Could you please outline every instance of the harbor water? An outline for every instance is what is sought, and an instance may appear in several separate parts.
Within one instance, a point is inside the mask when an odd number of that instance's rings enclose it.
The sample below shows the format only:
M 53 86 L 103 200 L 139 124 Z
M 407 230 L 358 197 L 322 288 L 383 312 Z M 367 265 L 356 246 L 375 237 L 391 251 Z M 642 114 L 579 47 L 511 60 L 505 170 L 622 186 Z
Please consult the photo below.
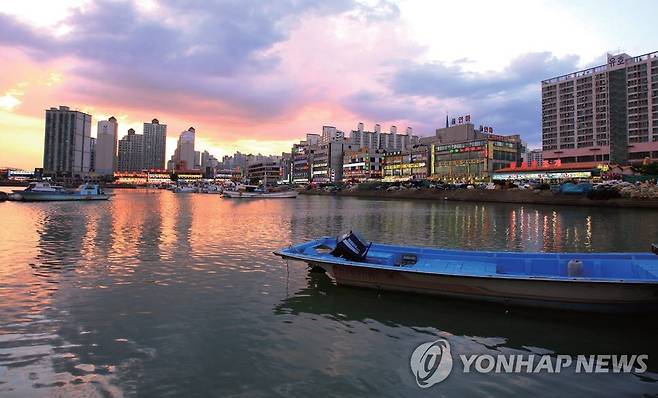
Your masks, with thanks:
M 310 273 L 303 263 L 281 261 L 272 251 L 290 244 L 351 229 L 360 231 L 370 240 L 400 244 L 514 251 L 647 251 L 658 238 L 658 214 L 654 210 L 510 205 L 410 200 L 403 201 L 311 196 L 278 200 L 229 200 L 216 195 L 180 194 L 159 190 L 115 190 L 116 195 L 106 202 L 0 203 L 0 397 L 93 396 L 185 397 L 346 396 L 612 396 L 653 396 L 658 394 L 658 330 L 651 316 L 601 316 L 549 312 L 337 286 L 324 274 Z M 463 373 L 458 358 L 459 354 L 530 355 L 648 354 L 648 369 L 642 373 L 577 373 L 571 368 L 558 373 Z M 428 389 L 419 388 L 408 363 L 416 346 L 440 338 L 448 340 L 456 364 L 448 379 Z

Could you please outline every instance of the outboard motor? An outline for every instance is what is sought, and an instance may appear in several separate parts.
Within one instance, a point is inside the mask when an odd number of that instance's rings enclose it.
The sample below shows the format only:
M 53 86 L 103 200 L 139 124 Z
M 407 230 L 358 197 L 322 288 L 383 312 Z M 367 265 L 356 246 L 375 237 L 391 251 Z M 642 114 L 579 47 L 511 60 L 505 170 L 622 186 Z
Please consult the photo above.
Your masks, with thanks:
M 372 243 L 367 242 L 356 233 L 351 231 L 338 236 L 336 240 L 336 248 L 330 253 L 337 257 L 341 257 L 349 261 L 360 262 L 365 262 L 368 251 Z

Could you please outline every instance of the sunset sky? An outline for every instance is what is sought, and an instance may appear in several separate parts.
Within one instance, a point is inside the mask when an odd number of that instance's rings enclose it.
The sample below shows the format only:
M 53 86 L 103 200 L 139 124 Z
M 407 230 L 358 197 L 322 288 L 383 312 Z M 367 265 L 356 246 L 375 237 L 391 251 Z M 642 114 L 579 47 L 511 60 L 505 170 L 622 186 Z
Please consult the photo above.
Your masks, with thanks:
M 156 118 L 168 125 L 168 157 L 173 151 L 178 133 L 193 125 L 197 132 L 197 149 L 207 150 L 219 157 L 236 151 L 270 153 L 289 151 L 292 143 L 328 123 L 348 132 L 361 120 L 370 128 L 377 122 L 385 129 L 395 123 L 400 131 L 411 125 L 418 135 L 428 135 L 445 123 L 445 115 L 471 114 L 476 124 L 493 125 L 498 133 L 520 133 L 535 148 L 540 142 L 540 80 L 606 62 L 605 53 L 622 51 L 634 56 L 658 50 L 658 1 L 417 1 L 357 0 L 205 1 L 201 0 L 141 1 L 64 1 L 23 0 L 0 2 L 0 165 L 29 168 L 42 166 L 44 109 L 65 104 L 93 115 L 92 136 L 98 120 L 114 115 L 119 121 L 120 137 L 131 127 L 141 133 L 141 123 Z

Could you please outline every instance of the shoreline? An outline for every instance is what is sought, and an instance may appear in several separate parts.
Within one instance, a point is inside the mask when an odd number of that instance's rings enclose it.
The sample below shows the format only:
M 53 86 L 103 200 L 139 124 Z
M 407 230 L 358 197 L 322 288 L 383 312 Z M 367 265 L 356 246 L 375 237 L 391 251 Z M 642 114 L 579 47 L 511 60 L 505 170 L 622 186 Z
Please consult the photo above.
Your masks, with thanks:
M 396 191 L 379 191 L 375 190 L 328 192 L 313 190 L 301 190 L 300 195 L 314 195 L 355 197 L 377 199 L 418 200 L 451 201 L 524 204 L 605 207 L 628 208 L 658 209 L 658 200 L 621 198 L 597 200 L 587 198 L 586 196 L 557 194 L 547 191 L 535 192 L 531 190 L 469 190 L 465 189 L 441 190 L 422 188 Z

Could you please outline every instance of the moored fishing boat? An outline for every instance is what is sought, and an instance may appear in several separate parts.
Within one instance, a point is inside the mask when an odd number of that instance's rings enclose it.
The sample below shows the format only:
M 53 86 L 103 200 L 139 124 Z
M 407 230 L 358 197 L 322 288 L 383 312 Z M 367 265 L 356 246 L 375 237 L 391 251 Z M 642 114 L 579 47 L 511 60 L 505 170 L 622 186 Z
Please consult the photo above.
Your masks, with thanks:
M 223 192 L 223 188 L 219 185 L 213 184 L 209 184 L 201 187 L 199 190 L 200 193 L 213 194 L 222 194 Z
M 12 190 L 13 194 L 9 197 L 11 201 L 12 200 L 22 200 L 22 194 L 26 193 L 28 196 L 32 194 L 43 193 L 49 194 L 58 193 L 62 193 L 67 191 L 64 187 L 57 185 L 51 184 L 48 182 L 30 182 L 28 187 L 22 190 Z
M 185 185 L 179 185 L 181 186 L 176 186 L 171 189 L 175 193 L 195 193 L 197 192 L 197 188 L 193 186 Z
M 105 200 L 109 199 L 109 195 L 103 192 L 102 188 L 96 184 L 83 184 L 75 189 L 66 189 L 62 187 L 39 182 L 41 183 L 32 183 L 24 190 L 14 190 L 15 200 L 30 201 L 74 201 Z
M 242 185 L 233 190 L 225 190 L 223 193 L 225 198 L 237 198 L 241 199 L 258 198 L 295 198 L 298 196 L 298 192 L 293 190 L 273 191 L 264 190 L 254 185 Z
M 436 295 L 517 305 L 598 312 L 645 312 L 658 310 L 658 248 L 652 247 L 653 253 L 537 253 L 447 250 L 431 248 L 391 245 L 366 242 L 356 234 L 350 233 L 337 237 L 324 237 L 279 250 L 274 253 L 283 258 L 303 261 L 328 273 L 337 284 Z

